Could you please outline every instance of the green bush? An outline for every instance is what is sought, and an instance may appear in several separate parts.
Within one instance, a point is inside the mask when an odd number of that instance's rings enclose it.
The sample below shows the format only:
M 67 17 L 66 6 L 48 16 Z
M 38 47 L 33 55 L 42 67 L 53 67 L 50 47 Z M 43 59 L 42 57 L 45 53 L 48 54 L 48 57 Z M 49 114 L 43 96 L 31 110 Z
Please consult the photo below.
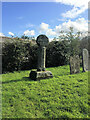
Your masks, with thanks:
M 57 66 L 61 66 L 67 64 L 68 64 L 69 60 L 68 62 L 69 57 L 69 53 L 68 52 L 69 48 L 68 44 L 66 40 L 62 41 L 54 41 L 50 42 L 48 46 L 47 47 L 47 57 L 46 55 L 47 60 L 46 63 L 47 67 Z
M 17 39 L 12 39 L 12 41 L 5 41 L 2 46 L 2 54 L 3 52 L 2 59 L 3 62 L 2 67 L 2 71 L 3 73 L 7 72 L 11 72 L 21 70 L 28 70 L 33 68 L 33 69 L 37 68 L 37 61 L 38 55 L 37 53 L 38 49 L 37 51 L 38 47 L 37 44 L 34 44 L 28 40 L 27 42 L 23 40 Z M 79 42 L 78 39 L 74 38 L 72 39 L 71 40 L 72 42 L 69 42 L 70 40 L 66 40 L 64 39 L 61 41 L 53 41 L 48 44 L 46 51 L 46 67 L 51 67 L 60 66 L 64 65 L 69 64 L 69 59 L 70 55 L 72 55 L 76 54 L 76 53 L 80 55 L 80 59 L 82 55 L 82 54 L 79 50 L 79 46 L 78 48 L 78 50 L 76 46 L 80 45 L 79 44 L 80 40 Z M 64 38 L 66 38 L 65 36 Z
M 30 42 L 26 43 L 24 41 L 18 40 L 14 40 L 11 42 L 12 41 L 8 42 L 4 42 L 2 45 L 2 70 L 3 72 L 7 72 L 7 71 L 11 72 L 17 70 L 15 71 L 23 69 L 28 69 L 28 66 L 30 66 L 29 59 L 30 59 L 29 50 L 31 46 L 31 43 Z
M 37 51 L 38 46 L 36 44 L 32 44 L 30 41 L 26 42 L 22 40 L 17 39 L 13 40 L 12 38 L 12 41 L 4 42 L 2 46 L 3 46 L 2 49 L 2 54 L 3 52 L 2 59 L 3 63 L 2 66 L 3 70 L 2 68 L 3 73 L 7 72 L 11 72 L 21 70 L 26 70 L 34 68 L 37 68 L 37 53 L 38 49 Z M 68 48 L 69 50 L 68 46 L 67 41 L 61 41 L 63 42 L 57 41 L 52 41 L 54 42 L 50 42 L 47 47 L 46 61 L 46 65 L 47 67 L 54 66 L 58 66 L 67 64 L 68 60 Z

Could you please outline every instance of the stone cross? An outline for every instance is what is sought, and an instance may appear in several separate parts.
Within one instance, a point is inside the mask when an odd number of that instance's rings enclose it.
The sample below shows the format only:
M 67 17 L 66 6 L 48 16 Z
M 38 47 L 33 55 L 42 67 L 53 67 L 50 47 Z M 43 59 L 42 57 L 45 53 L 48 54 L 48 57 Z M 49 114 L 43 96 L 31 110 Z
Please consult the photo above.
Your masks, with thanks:
M 36 43 L 37 43 L 39 47 L 38 48 L 38 62 L 37 71 L 45 71 L 45 66 L 46 52 L 46 47 L 49 41 L 47 36 L 43 35 L 39 35 L 37 38 Z
M 89 53 L 87 49 L 83 49 L 83 72 L 84 72 L 88 71 L 89 67 Z
M 78 55 L 74 55 L 73 58 L 71 55 L 70 60 L 70 74 L 75 74 L 80 72 L 80 59 Z
M 37 70 L 32 70 L 29 75 L 30 78 L 34 80 L 46 79 L 54 77 L 53 76 L 51 72 L 52 71 L 45 71 L 45 66 L 46 52 L 46 47 L 49 41 L 48 37 L 45 35 L 39 35 L 36 40 L 36 42 L 38 45 L 38 61 Z

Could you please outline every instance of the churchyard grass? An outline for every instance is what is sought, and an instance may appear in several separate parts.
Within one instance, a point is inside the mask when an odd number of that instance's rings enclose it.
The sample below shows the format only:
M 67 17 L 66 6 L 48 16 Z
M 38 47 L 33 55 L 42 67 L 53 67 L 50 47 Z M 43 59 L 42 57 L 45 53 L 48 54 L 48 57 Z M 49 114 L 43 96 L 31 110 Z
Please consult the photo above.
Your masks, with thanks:
M 82 72 L 82 68 L 81 67 L 80 73 L 70 75 L 70 72 L 68 64 L 67 66 L 62 66 L 49 68 L 45 69 L 48 70 L 52 72 L 53 76 L 53 78 L 47 79 L 45 79 L 38 81 L 31 80 L 28 78 L 30 71 L 22 71 L 11 73 L 3 74 L 2 77 L 2 117 L 5 118 L 89 118 L 88 115 L 88 72 Z

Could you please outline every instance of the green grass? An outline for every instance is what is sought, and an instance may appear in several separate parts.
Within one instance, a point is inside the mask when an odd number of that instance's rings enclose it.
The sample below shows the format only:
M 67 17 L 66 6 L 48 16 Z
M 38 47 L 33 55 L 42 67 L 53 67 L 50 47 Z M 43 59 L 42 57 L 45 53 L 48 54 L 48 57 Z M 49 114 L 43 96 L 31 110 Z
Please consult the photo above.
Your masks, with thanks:
M 5 74 L 2 75 L 2 83 L 3 81 L 2 88 L 2 117 L 5 118 L 89 118 L 88 115 L 88 72 L 83 72 L 85 73 L 79 72 L 81 73 L 77 74 L 70 75 L 69 66 L 64 66 L 60 67 L 48 68 L 47 70 L 51 71 L 54 77 L 49 79 L 39 80 L 41 81 L 35 81 L 31 80 L 28 78 L 30 71 L 23 71 Z

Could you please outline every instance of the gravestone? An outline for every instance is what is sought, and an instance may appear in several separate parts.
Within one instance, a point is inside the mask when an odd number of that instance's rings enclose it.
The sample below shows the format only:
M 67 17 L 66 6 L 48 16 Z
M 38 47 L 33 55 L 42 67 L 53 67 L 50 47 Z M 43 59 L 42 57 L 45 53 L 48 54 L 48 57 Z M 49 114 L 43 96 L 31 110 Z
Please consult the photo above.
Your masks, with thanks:
M 83 49 L 83 72 L 85 72 L 89 70 L 89 66 L 90 64 L 89 61 L 90 63 L 89 58 L 89 53 L 87 49 Z
M 36 43 L 37 43 L 39 47 L 38 48 L 38 63 L 37 70 L 40 71 L 45 71 L 45 65 L 46 51 L 46 47 L 49 41 L 47 37 L 48 36 L 42 35 L 41 35 L 37 37 Z
M 31 79 L 36 80 L 44 79 L 53 77 L 52 73 L 49 71 L 45 71 L 45 67 L 46 53 L 46 47 L 48 44 L 49 40 L 47 36 L 45 35 L 39 35 L 37 38 L 36 42 L 38 46 L 38 59 L 37 70 L 33 70 L 31 71 L 29 76 L 30 76 Z
M 75 74 L 80 72 L 80 59 L 78 55 L 74 55 L 73 58 L 71 55 L 70 60 L 70 74 Z

